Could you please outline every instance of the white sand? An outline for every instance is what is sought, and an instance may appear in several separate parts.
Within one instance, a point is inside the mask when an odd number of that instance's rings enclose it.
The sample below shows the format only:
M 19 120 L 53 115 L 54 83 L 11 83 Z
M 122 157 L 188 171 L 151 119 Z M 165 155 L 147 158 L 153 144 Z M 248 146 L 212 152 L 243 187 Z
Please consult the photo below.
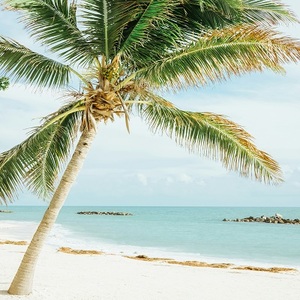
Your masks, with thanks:
M 36 270 L 33 293 L 28 296 L 11 296 L 6 292 L 21 260 L 27 246 L 0 245 L 0 299 L 7 300 L 17 299 L 40 300 L 90 300 L 94 299 L 143 300 L 182 300 L 238 300 L 295 300 L 300 299 L 300 272 L 279 274 L 250 271 L 240 271 L 229 269 L 200 268 L 166 264 L 161 262 L 149 262 L 133 260 L 117 255 L 75 255 L 58 252 L 54 249 L 46 246 L 42 253 Z

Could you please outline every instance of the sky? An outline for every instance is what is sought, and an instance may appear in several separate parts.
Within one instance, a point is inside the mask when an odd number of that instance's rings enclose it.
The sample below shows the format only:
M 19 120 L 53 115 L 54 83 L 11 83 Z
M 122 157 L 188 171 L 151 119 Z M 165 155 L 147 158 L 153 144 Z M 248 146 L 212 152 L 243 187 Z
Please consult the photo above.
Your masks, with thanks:
M 268 71 L 246 75 L 197 89 L 191 89 L 175 94 L 164 94 L 165 98 L 173 102 L 181 109 L 222 114 L 244 127 L 254 138 L 255 143 L 260 149 L 269 153 L 281 165 L 285 182 L 277 186 L 267 185 L 240 176 L 223 168 L 220 162 L 210 160 L 190 153 L 165 135 L 153 135 L 138 117 L 131 117 L 130 125 L 131 133 L 127 133 L 123 118 L 99 127 L 97 137 L 81 172 L 66 202 L 67 205 L 132 206 L 132 205 L 147 206 L 282 206 L 300 207 L 300 140 L 299 136 L 300 106 L 300 63 L 285 65 L 286 75 L 276 74 Z M 34 91 L 20 84 L 14 84 L 6 91 L 0 93 L 0 153 L 23 141 L 31 127 L 38 125 L 40 118 L 58 109 L 62 103 L 62 94 L 49 91 Z M 36 51 L 41 50 L 28 39 L 22 25 L 18 24 L 13 13 L 0 11 L 0 35 L 12 38 Z M 22 192 L 12 205 L 48 205 L 45 201 L 38 199 L 27 192 Z M 300 24 L 279 27 L 287 35 L 300 39 Z M 300 20 L 300 0 L 283 0 L 294 12 Z

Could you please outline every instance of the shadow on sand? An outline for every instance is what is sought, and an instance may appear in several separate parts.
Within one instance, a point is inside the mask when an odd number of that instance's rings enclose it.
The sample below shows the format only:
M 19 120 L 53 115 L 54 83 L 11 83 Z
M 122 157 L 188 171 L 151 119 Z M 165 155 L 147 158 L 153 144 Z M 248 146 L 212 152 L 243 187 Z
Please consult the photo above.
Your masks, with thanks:
M 0 290 L 0 296 L 4 295 L 9 296 L 9 295 L 7 291 L 8 290 Z

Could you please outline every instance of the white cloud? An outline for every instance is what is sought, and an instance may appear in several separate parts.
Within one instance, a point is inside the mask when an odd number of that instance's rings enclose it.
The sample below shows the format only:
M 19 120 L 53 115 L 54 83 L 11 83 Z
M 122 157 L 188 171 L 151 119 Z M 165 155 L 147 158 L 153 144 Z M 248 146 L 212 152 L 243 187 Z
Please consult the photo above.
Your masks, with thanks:
M 185 183 L 191 183 L 193 182 L 193 178 L 192 177 L 188 175 L 183 173 L 184 174 L 180 174 L 179 177 L 179 181 Z
M 137 175 L 138 180 L 142 185 L 147 186 L 148 184 L 148 179 L 146 175 L 141 173 L 140 173 L 138 174 Z
M 166 183 L 169 185 L 173 183 L 174 181 L 174 180 L 171 176 L 167 176 L 166 179 Z
M 197 180 L 196 183 L 198 186 L 203 187 L 207 185 L 205 181 L 203 180 Z
M 300 182 L 298 182 L 300 181 L 296 182 L 291 183 L 298 188 L 300 188 Z

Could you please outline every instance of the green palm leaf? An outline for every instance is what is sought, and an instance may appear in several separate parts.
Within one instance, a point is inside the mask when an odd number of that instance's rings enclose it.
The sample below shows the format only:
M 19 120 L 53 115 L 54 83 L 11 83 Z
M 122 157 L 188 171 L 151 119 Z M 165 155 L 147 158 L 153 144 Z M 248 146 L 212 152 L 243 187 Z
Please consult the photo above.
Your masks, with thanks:
M 24 46 L 13 40 L 5 38 L 0 36 L 0 69 L 2 69 L 10 79 L 17 81 L 22 81 L 31 85 L 35 85 L 40 87 L 59 88 L 68 84 L 70 75 L 70 68 L 66 65 L 60 63 L 56 61 L 34 52 Z
M 140 3 L 140 11 L 134 15 L 134 19 L 128 26 L 128 30 L 123 32 L 124 40 L 121 45 L 119 52 L 126 55 L 131 56 L 132 51 L 154 50 L 156 45 L 169 45 L 174 43 L 177 27 L 175 23 L 181 21 L 177 18 L 176 22 L 171 18 L 174 18 L 173 11 L 180 1 L 168 0 L 153 0 L 151 1 L 147 1 Z M 145 47 L 148 42 L 156 44 L 149 49 Z
M 176 19 L 182 19 L 185 21 L 181 23 L 182 28 L 190 30 L 194 30 L 197 28 L 204 29 L 202 28 L 211 29 L 221 28 L 226 25 L 230 24 L 239 17 L 242 13 L 241 9 L 242 1 L 238 0 L 191 0 L 189 1 L 183 1 L 177 6 L 175 11 Z
M 80 101 L 69 103 L 58 111 L 45 119 L 42 125 L 34 129 L 31 135 L 25 141 L 0 155 L 0 198 L 6 203 L 11 200 L 20 188 L 25 185 L 30 190 L 37 194 L 39 197 L 46 198 L 53 190 L 60 171 L 64 164 L 68 159 L 74 140 L 78 132 L 78 125 L 82 116 L 82 112 L 83 108 Z
M 295 17 L 286 9 L 284 5 L 267 0 L 262 1 L 244 0 L 191 0 L 187 1 L 171 1 L 169 5 L 167 1 L 143 1 L 143 7 L 145 9 L 138 14 L 135 13 L 135 19 L 127 25 L 127 30 L 123 31 L 124 41 L 120 46 L 120 51 L 128 60 L 132 60 L 132 64 L 138 68 L 149 65 L 154 61 L 160 60 L 166 53 L 177 51 L 198 40 L 203 36 L 203 32 L 212 29 L 220 29 L 233 24 L 245 24 L 249 23 L 272 24 L 282 21 L 296 21 Z
M 194 0 L 190 1 L 187 1 L 182 5 L 186 12 L 188 22 L 199 22 L 208 29 L 209 28 L 213 29 L 222 28 L 227 25 L 231 24 L 246 23 L 254 23 L 258 22 L 261 24 L 273 25 L 282 22 L 294 22 L 296 19 L 292 12 L 290 12 L 284 4 L 278 2 L 267 0 L 200 0 Z
M 266 183 L 278 183 L 282 181 L 280 169 L 277 163 L 266 153 L 256 148 L 252 141 L 252 138 L 242 127 L 220 115 L 209 113 L 199 113 L 179 110 L 169 102 L 155 95 L 148 94 L 148 103 L 142 102 L 138 107 L 139 114 L 148 124 L 150 129 L 155 133 L 166 133 L 169 137 L 174 139 L 179 145 L 183 146 L 189 150 L 216 160 L 220 160 L 225 167 L 230 170 L 238 171 L 241 176 L 250 177 Z
M 297 20 L 293 13 L 287 9 L 285 5 L 278 2 L 271 1 L 267 0 L 243 0 L 242 3 L 242 7 L 243 15 L 241 19 L 241 22 L 249 21 L 254 23 L 259 22 L 260 24 L 264 23 L 269 25 L 273 25 L 279 22 L 293 22 L 297 21 Z
M 9 86 L 9 79 L 6 77 L 0 77 L 0 91 L 2 90 L 6 90 Z
M 292 39 L 285 37 L 284 38 L 278 37 L 276 32 L 269 30 L 265 30 L 256 26 L 248 25 L 250 26 L 236 26 L 220 30 L 213 31 L 200 38 L 197 42 L 181 50 L 171 53 L 165 57 L 138 71 L 137 76 L 142 78 L 155 87 L 181 88 L 188 86 L 205 84 L 208 82 L 224 79 L 233 75 L 240 75 L 252 71 L 262 71 L 265 67 L 276 71 L 283 71 L 282 64 L 290 62 L 297 62 L 300 58 L 300 43 Z
M 82 11 L 81 15 L 82 19 L 81 23 L 84 27 L 83 30 L 84 34 L 98 54 L 105 55 L 107 59 L 111 58 L 116 54 L 122 35 L 124 29 L 133 18 L 136 13 L 140 10 L 139 5 L 136 1 L 110 0 L 111 1 L 101 0 L 82 0 L 80 7 Z
M 57 53 L 69 63 L 83 64 L 90 63 L 97 56 L 91 46 L 77 26 L 77 20 L 76 15 L 77 7 L 74 1 L 69 4 L 69 1 L 65 0 L 56 1 L 50 0 L 6 0 L 5 3 L 10 7 L 19 11 L 24 12 L 19 20 L 26 24 L 26 28 L 36 40 L 41 41 L 43 44 L 49 46 L 50 51 Z
M 24 155 L 24 150 L 22 146 L 23 145 L 19 145 L 6 152 L 1 153 L 0 158 L 0 203 L 4 202 L 6 205 L 9 200 L 11 201 L 17 193 L 23 186 L 23 180 L 26 176 L 26 168 L 34 164 L 33 155 Z
M 201 20 L 202 24 L 207 28 L 220 28 L 226 25 L 239 22 L 245 23 L 247 22 L 254 23 L 258 21 L 261 23 L 272 25 L 281 22 L 285 22 L 296 21 L 295 17 L 292 12 L 289 11 L 285 5 L 276 1 L 264 0 L 193 0 L 191 1 L 186 1 L 183 5 L 189 14 L 187 19 L 192 20 Z

